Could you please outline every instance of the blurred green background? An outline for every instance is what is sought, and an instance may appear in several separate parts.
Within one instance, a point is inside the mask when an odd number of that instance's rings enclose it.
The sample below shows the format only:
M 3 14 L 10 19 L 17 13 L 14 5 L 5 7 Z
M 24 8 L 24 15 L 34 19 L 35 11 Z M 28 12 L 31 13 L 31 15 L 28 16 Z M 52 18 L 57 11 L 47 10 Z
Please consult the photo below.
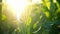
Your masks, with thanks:
M 28 15 L 23 16 L 20 20 L 22 21 L 20 22 L 19 22 L 15 19 L 17 18 L 13 18 L 17 16 L 13 16 L 11 12 L 7 12 L 6 8 L 5 10 L 2 10 L 2 6 L 3 8 L 2 4 L 1 4 L 0 5 L 0 34 L 60 34 L 60 0 L 42 0 L 42 2 L 43 3 L 35 4 L 28 6 L 27 11 L 28 9 L 27 14 Z M 1 1 L 1 0 L 0 0 L 0 4 L 2 2 Z M 31 12 L 28 12 L 29 11 Z M 21 22 L 22 22 L 22 23 L 21 24 Z

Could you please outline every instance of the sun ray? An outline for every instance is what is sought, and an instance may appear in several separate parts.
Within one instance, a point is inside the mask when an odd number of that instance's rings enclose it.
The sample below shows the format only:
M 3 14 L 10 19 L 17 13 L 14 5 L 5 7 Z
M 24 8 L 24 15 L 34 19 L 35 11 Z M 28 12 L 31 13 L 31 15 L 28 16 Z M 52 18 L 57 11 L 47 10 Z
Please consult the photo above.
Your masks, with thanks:
M 21 16 L 23 12 L 26 7 L 27 6 L 31 4 L 33 4 L 39 2 L 39 0 L 32 0 L 32 2 L 30 2 L 27 0 L 3 0 L 3 2 L 7 4 L 7 10 L 9 11 L 10 10 L 15 16 L 16 14 L 17 20 L 20 20 Z M 41 1 L 40 0 L 40 2 L 41 2 Z
M 24 9 L 28 4 L 29 6 L 29 2 L 26 0 L 6 0 L 7 8 L 8 11 L 10 9 L 13 14 L 16 14 L 17 18 L 18 21 Z

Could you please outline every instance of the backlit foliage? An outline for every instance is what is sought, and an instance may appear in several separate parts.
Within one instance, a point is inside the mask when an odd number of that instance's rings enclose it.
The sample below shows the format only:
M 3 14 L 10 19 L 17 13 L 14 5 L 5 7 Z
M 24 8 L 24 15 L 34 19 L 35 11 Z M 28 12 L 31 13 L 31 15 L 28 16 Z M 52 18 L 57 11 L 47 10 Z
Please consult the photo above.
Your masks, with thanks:
M 3 2 L 2 4 L 2 9 L 3 7 L 2 12 L 2 22 L 0 24 L 0 34 L 60 34 L 60 0 L 41 0 L 42 2 L 43 3 L 36 2 L 38 3 L 32 3 L 32 0 L 29 0 L 32 4 L 24 8 L 26 9 L 22 11 L 25 11 L 23 12 L 19 22 L 18 19 L 17 21 L 15 14 L 14 16 L 10 10 L 6 10 L 6 4 L 5 6 Z

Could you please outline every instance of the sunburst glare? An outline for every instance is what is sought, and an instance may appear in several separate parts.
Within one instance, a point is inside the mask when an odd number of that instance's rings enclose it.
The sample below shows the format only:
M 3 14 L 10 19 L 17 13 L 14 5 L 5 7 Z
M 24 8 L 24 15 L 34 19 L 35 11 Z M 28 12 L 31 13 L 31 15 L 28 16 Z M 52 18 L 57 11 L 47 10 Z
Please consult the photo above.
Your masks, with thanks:
M 8 10 L 10 7 L 11 13 L 12 11 L 14 15 L 15 13 L 18 21 L 24 9 L 28 4 L 29 6 L 29 2 L 26 0 L 6 0 L 7 8 Z
M 33 4 L 39 2 L 39 0 L 38 1 L 36 0 L 32 0 L 32 2 L 30 2 L 27 0 L 3 0 L 7 5 L 7 10 L 10 10 L 15 16 L 16 14 L 17 20 L 21 20 L 20 19 L 22 13 L 26 7 L 27 6 L 31 4 Z

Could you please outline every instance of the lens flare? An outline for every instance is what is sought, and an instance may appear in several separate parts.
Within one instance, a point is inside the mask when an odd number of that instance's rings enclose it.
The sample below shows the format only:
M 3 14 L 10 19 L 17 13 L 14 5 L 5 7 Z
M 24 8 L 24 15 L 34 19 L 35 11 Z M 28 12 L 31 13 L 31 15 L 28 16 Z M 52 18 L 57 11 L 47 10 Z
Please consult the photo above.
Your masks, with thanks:
M 26 0 L 6 0 L 7 8 L 8 10 L 10 8 L 11 11 L 16 14 L 17 18 L 18 21 L 24 9 L 28 4 L 29 6 L 29 2 Z
M 22 14 L 25 8 L 28 8 L 26 6 L 36 3 L 39 3 L 39 0 L 32 0 L 32 2 L 30 2 L 27 0 L 3 0 L 3 2 L 7 4 L 7 10 L 11 12 L 15 15 L 16 15 L 18 21 L 19 20 L 20 20 Z M 40 0 L 40 2 L 41 2 L 41 1 Z

